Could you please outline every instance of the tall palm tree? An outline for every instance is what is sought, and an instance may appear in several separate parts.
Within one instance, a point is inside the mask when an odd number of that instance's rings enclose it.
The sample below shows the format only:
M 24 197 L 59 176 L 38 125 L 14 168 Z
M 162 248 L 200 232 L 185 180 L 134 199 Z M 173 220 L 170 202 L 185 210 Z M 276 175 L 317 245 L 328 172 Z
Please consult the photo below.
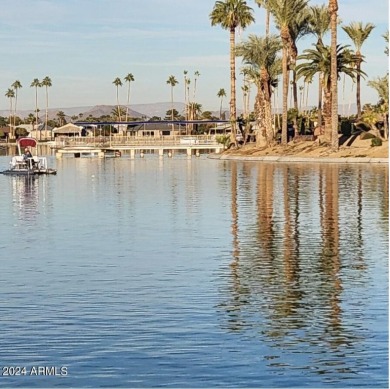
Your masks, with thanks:
M 269 36 L 270 26 L 270 12 L 268 4 L 268 0 L 255 0 L 259 7 L 263 7 L 265 9 L 266 13 L 266 34 L 267 38 Z
M 331 106 L 332 118 L 331 122 L 332 124 L 332 128 L 331 147 L 333 151 L 337 151 L 339 147 L 338 132 L 338 86 L 337 63 L 337 33 L 338 11 L 338 0 L 329 0 L 329 4 L 328 6 L 330 17 L 331 43 L 331 91 L 332 101 Z
M 36 118 L 35 123 L 37 131 L 38 129 L 38 87 L 42 87 L 42 85 L 39 79 L 35 78 L 32 82 L 30 86 L 35 88 L 35 112 Z
M 52 82 L 49 76 L 46 76 L 42 81 L 42 86 L 46 87 L 45 88 L 46 100 L 46 104 L 45 123 L 45 137 L 47 137 L 48 119 L 48 109 L 49 101 L 48 88 L 52 86 Z
M 16 117 L 17 103 L 18 89 L 22 88 L 22 85 L 19 80 L 17 80 L 11 85 L 15 92 L 15 96 L 14 113 L 14 126 L 16 125 L 16 121 L 15 123 Z
M 122 82 L 120 78 L 118 76 L 117 79 L 116 77 L 112 83 L 116 86 L 116 91 L 117 107 L 119 115 L 119 121 L 121 121 L 121 117 L 120 112 L 121 112 L 120 108 L 119 99 L 119 86 L 122 86 Z
M 237 46 L 237 55 L 241 56 L 246 64 L 250 66 L 249 76 L 254 80 L 257 88 L 257 93 L 255 103 L 255 112 L 258 129 L 256 140 L 257 146 L 270 145 L 274 139 L 274 134 L 272 124 L 272 88 L 277 85 L 277 76 L 280 72 L 281 68 L 281 62 L 278 54 L 282 47 L 279 37 L 275 35 L 271 35 L 267 38 L 261 37 L 254 35 L 249 35 L 248 40 Z
M 223 1 L 216 1 L 216 2 L 210 16 L 212 26 L 219 25 L 224 29 L 229 30 L 230 36 L 230 81 L 231 85 L 230 108 L 230 119 L 232 127 L 231 140 L 237 147 L 236 130 L 236 80 L 235 57 L 235 32 L 237 27 L 244 29 L 253 22 L 254 22 L 253 9 L 247 5 L 246 0 L 225 0 Z
M 356 49 L 356 55 L 358 58 L 356 65 L 357 69 L 360 70 L 363 59 L 361 52 L 362 45 L 369 36 L 371 32 L 375 27 L 372 23 L 368 23 L 364 26 L 362 22 L 352 22 L 347 26 L 342 26 L 343 30 L 345 31 L 350 38 L 354 44 Z M 357 114 L 357 118 L 360 119 L 361 115 L 361 80 L 358 72 L 356 80 L 356 94 Z
M 324 91 L 324 96 L 323 115 L 325 123 L 325 137 L 330 141 L 333 149 L 333 140 L 334 140 L 332 116 L 333 115 L 332 98 L 333 89 L 332 88 L 332 59 L 330 47 L 319 44 L 315 49 L 306 49 L 303 54 L 298 57 L 299 60 L 304 60 L 296 68 L 298 77 L 304 77 L 305 82 L 310 80 L 318 73 L 323 73 L 322 83 L 322 87 Z M 344 73 L 354 80 L 358 72 L 363 75 L 365 74 L 360 70 L 358 71 L 355 66 L 355 62 L 357 58 L 346 46 L 338 46 L 337 51 L 336 62 L 337 66 L 336 71 L 337 79 L 340 73 Z M 338 133 L 336 139 L 338 142 Z
M 311 32 L 317 37 L 317 45 L 323 45 L 323 39 L 325 35 L 329 30 L 330 26 L 330 17 L 328 9 L 325 5 L 317 6 L 310 6 L 310 18 L 309 23 Z M 319 73 L 318 98 L 318 112 L 317 121 L 320 128 L 322 127 L 322 96 L 323 92 L 322 87 L 322 73 Z
M 243 67 L 240 72 L 243 76 L 243 85 L 241 89 L 243 93 L 243 103 L 244 119 L 247 120 L 249 115 L 249 107 L 250 99 L 251 85 L 250 68 L 247 67 Z M 248 124 L 250 123 L 245 123 Z
M 224 88 L 221 88 L 218 92 L 217 97 L 221 99 L 220 104 L 220 119 L 222 119 L 222 110 L 223 98 L 227 97 L 226 96 L 226 92 Z
M 130 101 L 130 88 L 131 82 L 134 82 L 134 77 L 132 73 L 128 73 L 126 77 L 124 78 L 125 82 L 128 82 L 127 100 L 126 115 L 126 123 L 128 120 L 129 103 Z
M 173 122 L 174 118 L 174 109 L 173 104 L 174 106 L 173 99 L 173 90 L 175 86 L 179 83 L 176 79 L 175 76 L 171 75 L 166 82 L 168 84 L 171 86 L 171 119 Z
M 311 32 L 310 27 L 310 16 L 309 7 L 305 7 L 297 16 L 292 22 L 290 27 L 291 45 L 291 53 L 290 58 L 289 69 L 292 73 L 292 87 L 294 115 L 293 120 L 294 130 L 296 134 L 298 132 L 297 115 L 299 111 L 298 100 L 298 92 L 296 74 L 295 68 L 296 64 L 296 60 L 298 55 L 297 41 L 302 37 L 309 34 Z
M 188 103 L 187 86 L 187 77 L 188 71 L 186 70 L 184 70 L 184 93 L 185 111 L 185 120 L 188 120 Z
M 200 72 L 199 71 L 195 71 L 194 76 L 194 83 L 193 100 L 194 104 L 196 101 L 196 94 L 197 80 L 200 75 Z
M 280 31 L 280 35 L 283 46 L 282 66 L 283 78 L 283 100 L 282 123 L 282 136 L 281 143 L 286 146 L 287 143 L 287 122 L 288 100 L 289 76 L 288 68 L 289 68 L 292 52 L 294 48 L 292 35 L 291 34 L 291 27 L 296 19 L 307 6 L 307 0 L 268 0 L 268 4 L 270 11 L 274 18 L 277 26 Z
M 12 125 L 13 104 L 13 100 L 15 97 L 15 91 L 12 89 L 10 88 L 6 91 L 5 96 L 10 99 L 10 105 L 9 122 L 9 126 L 11 130 L 11 137 L 13 138 L 15 135 L 14 128 Z
M 191 104 L 189 100 L 190 93 L 190 89 L 191 79 L 187 77 L 186 82 L 187 99 L 186 106 L 186 117 L 188 121 L 190 118 L 190 104 Z M 191 126 L 186 125 L 186 133 L 187 135 L 189 131 L 192 132 L 193 128 L 193 124 L 189 125 Z

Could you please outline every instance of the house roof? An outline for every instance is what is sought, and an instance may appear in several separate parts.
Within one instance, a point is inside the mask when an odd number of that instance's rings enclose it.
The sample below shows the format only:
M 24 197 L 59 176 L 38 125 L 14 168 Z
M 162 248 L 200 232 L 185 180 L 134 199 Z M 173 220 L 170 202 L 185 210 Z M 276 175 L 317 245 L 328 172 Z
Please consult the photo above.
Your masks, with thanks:
M 67 124 L 61 127 L 57 127 L 53 129 L 53 133 L 58 134 L 80 134 L 83 128 L 84 127 L 75 125 L 72 123 L 67 123 Z

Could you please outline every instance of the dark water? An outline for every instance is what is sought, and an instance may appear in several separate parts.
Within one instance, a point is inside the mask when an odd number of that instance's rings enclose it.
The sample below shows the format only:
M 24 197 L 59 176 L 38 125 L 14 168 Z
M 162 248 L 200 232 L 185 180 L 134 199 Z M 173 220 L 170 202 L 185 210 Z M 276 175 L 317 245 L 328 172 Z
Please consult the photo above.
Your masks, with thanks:
M 50 164 L 58 168 L 58 175 L 29 179 L 0 176 L 0 333 L 1 387 L 318 387 L 388 387 L 388 166 L 298 165 L 224 162 L 203 158 L 147 158 L 142 159 L 51 159 Z M 0 171 L 7 167 L 8 158 L 0 156 Z

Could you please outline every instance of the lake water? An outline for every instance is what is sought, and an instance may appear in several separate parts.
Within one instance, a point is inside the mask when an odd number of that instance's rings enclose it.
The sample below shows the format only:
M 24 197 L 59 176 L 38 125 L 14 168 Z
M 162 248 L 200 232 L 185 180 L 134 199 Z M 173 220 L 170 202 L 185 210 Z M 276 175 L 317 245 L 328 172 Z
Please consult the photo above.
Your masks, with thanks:
M 31 178 L 0 176 L 0 355 L 1 367 L 0 386 L 19 387 L 266 387 L 364 388 L 388 387 L 388 267 L 389 219 L 388 166 L 361 165 L 277 164 L 223 161 L 181 156 L 159 158 L 148 155 L 142 159 L 50 158 L 50 166 L 58 168 L 58 175 Z M 4 156 L 0 158 L 0 171 L 7 167 L 9 158 Z

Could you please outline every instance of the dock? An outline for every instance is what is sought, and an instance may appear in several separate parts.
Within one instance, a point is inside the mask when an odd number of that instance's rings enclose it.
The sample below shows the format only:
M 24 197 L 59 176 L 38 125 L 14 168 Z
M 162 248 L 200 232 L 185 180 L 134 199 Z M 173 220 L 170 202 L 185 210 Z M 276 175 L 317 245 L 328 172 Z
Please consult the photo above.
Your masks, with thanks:
M 58 146 L 54 145 L 56 152 L 56 157 L 61 158 L 65 155 L 72 155 L 77 158 L 79 157 L 94 156 L 101 158 L 110 157 L 118 157 L 125 153 L 129 153 L 132 160 L 138 153 L 142 158 L 145 152 L 152 151 L 158 153 L 159 157 L 163 157 L 165 153 L 170 157 L 177 151 L 184 151 L 188 157 L 194 156 L 199 156 L 201 151 L 209 151 L 215 153 L 223 152 L 224 146 L 211 137 L 197 136 L 185 137 L 170 139 L 137 139 L 126 137 L 121 137 L 118 139 L 109 139 L 109 140 L 82 138 L 68 138 L 65 143 L 63 139 L 58 143 Z

